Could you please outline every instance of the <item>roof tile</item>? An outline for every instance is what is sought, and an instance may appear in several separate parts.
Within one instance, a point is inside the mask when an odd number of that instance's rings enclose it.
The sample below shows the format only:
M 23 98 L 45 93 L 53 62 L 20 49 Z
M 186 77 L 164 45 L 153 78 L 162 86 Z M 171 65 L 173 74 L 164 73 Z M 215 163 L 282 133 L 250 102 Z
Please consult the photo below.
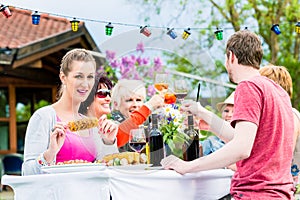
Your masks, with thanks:
M 0 13 L 0 22 L 1 26 L 0 33 L 0 48 L 8 47 L 12 49 L 22 47 L 30 43 L 44 39 L 49 37 L 55 35 L 71 30 L 71 26 L 69 21 L 67 19 L 59 17 L 51 16 L 47 14 L 41 14 L 40 22 L 39 25 L 33 25 L 32 23 L 31 12 L 27 10 L 23 10 L 11 7 L 10 8 L 12 15 L 11 17 L 7 18 Z

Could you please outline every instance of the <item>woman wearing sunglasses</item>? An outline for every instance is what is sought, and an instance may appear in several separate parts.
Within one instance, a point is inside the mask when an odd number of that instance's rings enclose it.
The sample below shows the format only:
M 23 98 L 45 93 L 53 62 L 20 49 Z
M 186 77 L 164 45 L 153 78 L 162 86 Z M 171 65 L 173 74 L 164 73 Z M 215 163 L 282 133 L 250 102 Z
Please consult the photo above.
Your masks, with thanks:
M 113 86 L 113 85 L 109 78 L 104 75 L 104 73 L 103 73 L 96 75 L 95 83 L 90 94 L 86 100 L 86 101 L 82 102 L 79 109 L 79 112 L 90 117 L 95 117 L 99 118 L 104 115 L 110 114 L 111 112 L 110 106 L 111 98 L 111 90 Z
M 112 114 L 112 118 L 119 124 L 119 127 L 117 135 L 117 143 L 118 147 L 121 147 L 128 143 L 130 130 L 132 129 L 136 129 L 147 120 L 147 118 L 155 108 L 156 109 L 164 104 L 164 98 L 159 95 L 154 95 L 148 102 L 144 103 L 146 96 L 146 90 L 143 82 L 139 80 L 119 80 L 113 89 L 113 94 L 112 98 L 110 94 L 112 87 L 112 83 L 104 74 L 100 74 L 96 81 L 91 93 L 85 102 L 82 103 L 80 107 L 79 112 L 88 116 L 95 116 L 98 118 L 105 114 Z M 114 99 L 112 106 L 114 110 L 112 113 L 109 106 L 111 99 Z M 120 150 L 128 150 L 130 149 L 125 147 Z

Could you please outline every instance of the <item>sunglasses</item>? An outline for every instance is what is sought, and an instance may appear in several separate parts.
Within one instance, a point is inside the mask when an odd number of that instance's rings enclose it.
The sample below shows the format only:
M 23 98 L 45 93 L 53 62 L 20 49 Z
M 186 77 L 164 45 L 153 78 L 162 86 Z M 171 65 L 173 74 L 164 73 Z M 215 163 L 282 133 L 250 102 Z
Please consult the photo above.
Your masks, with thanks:
M 99 89 L 98 91 L 97 89 L 96 96 L 99 98 L 105 98 L 109 95 L 111 98 L 111 91 L 108 89 Z

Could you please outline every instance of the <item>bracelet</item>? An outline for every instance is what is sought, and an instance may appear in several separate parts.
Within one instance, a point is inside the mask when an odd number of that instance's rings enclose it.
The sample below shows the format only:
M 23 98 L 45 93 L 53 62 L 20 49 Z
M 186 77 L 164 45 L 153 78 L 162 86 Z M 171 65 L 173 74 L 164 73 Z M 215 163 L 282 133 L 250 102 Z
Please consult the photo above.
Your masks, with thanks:
M 55 165 L 56 161 L 56 160 L 55 158 L 52 162 L 48 163 L 45 159 L 44 156 L 44 152 L 40 154 L 37 158 L 37 163 L 42 166 L 46 166 Z

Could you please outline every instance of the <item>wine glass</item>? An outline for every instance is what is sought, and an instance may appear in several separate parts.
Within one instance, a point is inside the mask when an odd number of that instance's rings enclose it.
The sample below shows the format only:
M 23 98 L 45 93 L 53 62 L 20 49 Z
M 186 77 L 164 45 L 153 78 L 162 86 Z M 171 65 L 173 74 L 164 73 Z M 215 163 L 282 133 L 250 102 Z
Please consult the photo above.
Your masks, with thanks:
M 154 84 L 155 89 L 158 93 L 163 94 L 167 92 L 168 90 L 168 85 L 169 87 L 168 80 L 168 74 L 156 74 Z
M 183 79 L 178 79 L 180 80 L 175 80 L 174 85 L 174 91 L 175 95 L 179 102 L 181 104 L 184 99 L 187 95 L 188 91 L 188 87 L 187 82 Z
M 145 148 L 146 144 L 146 138 L 145 134 L 144 129 L 140 128 L 138 129 L 132 129 L 130 130 L 129 143 L 130 148 L 134 151 L 139 153 Z

